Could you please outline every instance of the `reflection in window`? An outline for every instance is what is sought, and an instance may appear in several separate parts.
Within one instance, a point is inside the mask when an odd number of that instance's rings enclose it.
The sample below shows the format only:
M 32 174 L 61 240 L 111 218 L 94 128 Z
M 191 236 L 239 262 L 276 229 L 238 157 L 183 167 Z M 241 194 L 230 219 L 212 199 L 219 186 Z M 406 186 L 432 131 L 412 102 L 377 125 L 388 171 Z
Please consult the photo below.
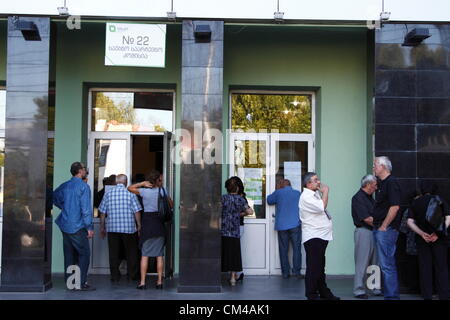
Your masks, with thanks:
M 98 218 L 98 211 L 97 209 L 101 202 L 105 193 L 109 190 L 110 185 L 115 184 L 115 178 L 113 182 L 108 179 L 111 175 L 126 174 L 126 156 L 127 152 L 126 148 L 127 144 L 126 140 L 113 140 L 99 139 L 95 141 L 95 152 L 94 175 L 94 216 Z
M 232 95 L 232 129 L 245 131 L 252 130 L 258 132 L 265 129 L 269 132 L 277 130 L 281 133 L 312 133 L 311 125 L 312 121 L 312 95 L 278 94 L 248 94 L 236 93 Z
M 55 104 L 56 106 L 55 97 L 55 90 L 54 88 L 50 88 L 49 90 L 48 99 L 48 131 L 54 131 L 55 129 Z
M 48 138 L 47 143 L 47 170 L 46 175 L 47 173 L 46 182 L 46 217 L 50 217 L 52 213 L 53 203 L 53 184 L 54 162 L 54 138 Z
M 3 89 L 2 91 L 0 88 L 0 129 L 5 129 L 6 109 L 6 90 Z
M 94 91 L 92 94 L 92 131 L 110 131 L 133 132 L 141 131 L 152 132 L 157 132 L 172 131 L 173 92 L 102 92 Z
M 4 139 L 0 139 L 0 216 L 3 216 L 3 209 L 4 191 L 4 170 L 5 150 L 5 141 Z
M 246 217 L 248 218 L 254 218 L 265 219 L 266 177 L 266 141 L 236 140 L 234 148 L 235 150 L 235 173 L 243 181 L 247 199 L 250 206 L 254 211 L 254 215 Z

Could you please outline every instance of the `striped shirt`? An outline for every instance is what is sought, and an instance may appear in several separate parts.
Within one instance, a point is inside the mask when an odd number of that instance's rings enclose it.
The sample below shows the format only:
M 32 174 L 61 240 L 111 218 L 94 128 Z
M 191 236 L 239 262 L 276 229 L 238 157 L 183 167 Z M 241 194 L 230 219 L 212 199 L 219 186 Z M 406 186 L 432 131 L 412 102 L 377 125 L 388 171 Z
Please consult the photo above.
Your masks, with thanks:
M 134 213 L 143 210 L 136 196 L 128 191 L 123 184 L 119 184 L 114 188 L 112 188 L 110 192 L 105 193 L 104 197 L 98 209 L 102 213 L 107 214 L 106 221 L 106 232 L 124 233 L 131 234 L 137 232 Z

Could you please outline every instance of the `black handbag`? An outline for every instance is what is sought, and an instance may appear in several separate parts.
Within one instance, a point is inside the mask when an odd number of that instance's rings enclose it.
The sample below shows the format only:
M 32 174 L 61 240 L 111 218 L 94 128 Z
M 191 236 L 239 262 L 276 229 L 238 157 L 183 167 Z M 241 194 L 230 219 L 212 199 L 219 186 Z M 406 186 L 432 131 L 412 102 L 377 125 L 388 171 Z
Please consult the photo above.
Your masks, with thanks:
M 171 221 L 173 216 L 173 211 L 170 206 L 167 195 L 164 189 L 165 188 L 159 188 L 158 191 L 158 211 L 160 216 L 164 221 L 165 222 Z
M 442 201 L 439 196 L 433 195 L 435 196 L 432 196 L 429 202 L 426 213 L 426 220 L 431 227 L 438 232 L 445 234 L 446 234 L 445 221 L 445 219 L 443 211 L 443 205 Z

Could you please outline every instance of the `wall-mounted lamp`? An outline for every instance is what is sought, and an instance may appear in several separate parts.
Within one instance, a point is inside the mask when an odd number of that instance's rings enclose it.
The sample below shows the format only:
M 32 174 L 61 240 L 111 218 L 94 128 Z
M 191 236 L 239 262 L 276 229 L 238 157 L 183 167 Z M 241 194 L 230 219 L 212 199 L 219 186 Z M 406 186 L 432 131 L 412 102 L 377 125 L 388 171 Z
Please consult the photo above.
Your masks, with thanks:
M 283 22 L 284 20 L 284 12 L 274 12 L 274 18 L 276 22 Z
M 279 0 L 277 0 L 277 10 L 278 11 L 274 12 L 274 20 L 279 23 L 283 22 L 284 20 L 284 12 L 280 12 L 279 5 Z
M 388 21 L 390 17 L 391 13 L 392 12 L 384 12 L 384 11 L 380 13 L 380 21 Z
M 170 11 L 171 12 L 167 12 L 167 16 L 169 20 L 175 21 L 176 19 L 176 12 Z
M 64 2 L 64 6 L 60 7 L 57 7 L 57 8 L 59 15 L 63 16 L 67 16 L 69 15 L 69 11 L 67 6 L 66 5 L 66 0 Z
M 207 24 L 200 24 L 195 26 L 194 30 L 195 42 L 200 43 L 209 43 L 211 40 L 211 30 L 209 25 Z
M 34 22 L 25 20 L 20 20 L 17 16 L 14 20 L 14 26 L 16 30 L 20 30 L 25 40 L 30 41 L 40 41 L 41 39 L 37 25 Z
M 428 28 L 414 28 L 414 29 L 407 33 L 407 34 L 404 39 L 402 46 L 415 46 L 419 45 L 422 41 L 430 37 L 429 30 Z
M 171 2 L 171 11 L 167 12 L 167 16 L 169 20 L 175 21 L 176 19 L 176 13 L 173 8 L 173 0 Z

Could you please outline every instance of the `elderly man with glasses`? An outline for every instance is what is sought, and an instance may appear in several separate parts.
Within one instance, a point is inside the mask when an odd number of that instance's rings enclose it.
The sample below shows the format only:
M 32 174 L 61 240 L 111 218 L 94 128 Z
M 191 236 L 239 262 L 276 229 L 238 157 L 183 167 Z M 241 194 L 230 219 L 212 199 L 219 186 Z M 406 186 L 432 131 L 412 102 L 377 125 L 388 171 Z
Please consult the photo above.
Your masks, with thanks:
M 300 198 L 300 207 L 302 226 L 302 242 L 305 248 L 306 255 L 305 293 L 308 300 L 340 300 L 340 298 L 335 296 L 327 286 L 326 282 L 325 267 L 325 255 L 328 242 L 332 240 L 332 224 L 331 217 L 327 211 L 329 187 L 321 182 L 315 172 L 309 172 L 305 174 L 303 181 L 303 191 Z

